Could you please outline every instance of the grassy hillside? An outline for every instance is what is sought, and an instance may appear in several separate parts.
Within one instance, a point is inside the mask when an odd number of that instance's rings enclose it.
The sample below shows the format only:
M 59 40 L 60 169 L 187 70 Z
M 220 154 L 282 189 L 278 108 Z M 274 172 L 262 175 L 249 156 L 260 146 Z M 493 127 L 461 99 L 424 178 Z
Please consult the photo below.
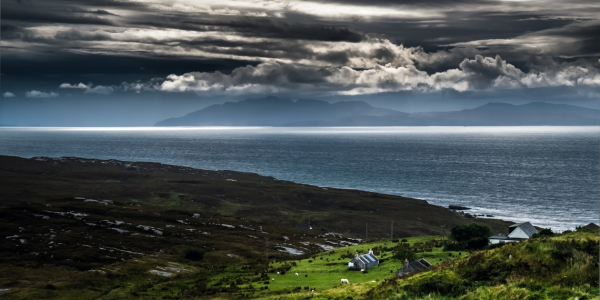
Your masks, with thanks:
M 412 299 L 459 299 L 463 300 L 488 299 L 568 299 L 576 300 L 599 299 L 599 270 L 598 266 L 599 244 L 598 231 L 568 233 L 557 237 L 537 239 L 519 243 L 508 244 L 496 249 L 475 252 L 464 258 L 442 263 L 428 271 L 401 278 L 390 278 L 380 283 L 354 283 L 315 293 L 300 293 L 284 297 L 272 296 L 263 299 L 385 299 L 389 300 Z
M 284 294 L 302 291 L 323 290 L 332 288 L 339 285 L 342 278 L 348 279 L 352 283 L 358 283 L 372 285 L 385 279 L 394 277 L 397 270 L 402 267 L 402 262 L 392 258 L 398 249 L 398 244 L 414 249 L 418 257 L 423 257 L 435 265 L 452 258 L 467 256 L 467 252 L 442 252 L 442 237 L 425 236 L 404 239 L 407 241 L 398 243 L 387 240 L 372 243 L 350 246 L 329 250 L 301 260 L 276 262 L 272 263 L 268 275 L 268 284 L 260 283 L 256 285 L 260 288 L 268 287 L 269 293 Z M 348 270 L 348 262 L 357 251 L 362 254 L 367 253 L 369 249 L 373 249 L 375 254 L 380 260 L 380 264 L 370 269 L 365 273 Z

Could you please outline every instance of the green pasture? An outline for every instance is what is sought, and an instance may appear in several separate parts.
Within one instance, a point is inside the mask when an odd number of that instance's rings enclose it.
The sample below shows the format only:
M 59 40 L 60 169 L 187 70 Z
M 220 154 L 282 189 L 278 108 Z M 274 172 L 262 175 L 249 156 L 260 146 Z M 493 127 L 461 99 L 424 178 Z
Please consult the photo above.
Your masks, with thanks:
M 352 258 L 342 257 L 342 255 L 353 254 L 357 251 L 362 254 L 367 253 L 369 249 L 381 247 L 392 247 L 399 244 L 386 240 L 376 242 L 338 248 L 317 254 L 309 258 L 296 261 L 277 262 L 269 265 L 270 269 L 276 269 L 292 265 L 291 269 L 283 274 L 269 273 L 269 283 L 259 282 L 253 284 L 255 288 L 261 288 L 266 285 L 270 291 L 291 290 L 301 287 L 304 292 L 306 287 L 320 291 L 340 285 L 342 277 L 348 280 L 351 284 L 358 283 L 370 285 L 394 276 L 396 271 L 402 267 L 402 262 L 392 258 L 394 251 L 375 251 L 375 255 L 384 262 L 364 272 L 348 270 L 347 262 Z M 465 257 L 468 253 L 452 252 L 443 252 L 441 247 L 433 248 L 431 252 L 417 252 L 417 258 L 424 258 L 434 265 L 446 260 Z M 421 243 L 431 240 L 441 240 L 440 236 L 422 236 L 405 239 L 407 244 Z

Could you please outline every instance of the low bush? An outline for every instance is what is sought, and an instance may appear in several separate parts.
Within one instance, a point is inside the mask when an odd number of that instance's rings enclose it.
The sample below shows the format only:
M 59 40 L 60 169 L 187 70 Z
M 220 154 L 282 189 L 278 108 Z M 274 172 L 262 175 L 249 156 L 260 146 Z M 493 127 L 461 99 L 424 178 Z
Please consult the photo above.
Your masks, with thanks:
M 204 252 L 200 250 L 193 249 L 189 249 L 185 251 L 185 253 L 184 258 L 190 260 L 194 261 L 198 261 L 202 260 L 204 256 Z
M 404 261 L 407 259 L 409 260 L 407 261 L 414 261 L 416 260 L 416 256 L 415 252 L 410 249 L 402 249 L 400 250 L 394 254 L 393 258 L 399 260 L 403 262 Z

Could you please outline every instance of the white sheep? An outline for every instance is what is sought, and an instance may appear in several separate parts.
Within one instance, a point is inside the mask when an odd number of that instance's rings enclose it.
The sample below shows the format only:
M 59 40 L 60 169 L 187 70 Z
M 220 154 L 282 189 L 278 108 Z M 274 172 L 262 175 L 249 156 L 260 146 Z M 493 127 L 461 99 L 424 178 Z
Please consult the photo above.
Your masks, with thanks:
M 349 283 L 348 279 L 341 279 L 341 283 L 347 283 L 348 284 Z
M 299 274 L 297 273 L 294 274 L 297 276 L 299 276 Z
M 272 278 L 270 279 L 273 281 L 276 279 Z
M 278 270 L 277 275 L 280 275 L 280 272 Z

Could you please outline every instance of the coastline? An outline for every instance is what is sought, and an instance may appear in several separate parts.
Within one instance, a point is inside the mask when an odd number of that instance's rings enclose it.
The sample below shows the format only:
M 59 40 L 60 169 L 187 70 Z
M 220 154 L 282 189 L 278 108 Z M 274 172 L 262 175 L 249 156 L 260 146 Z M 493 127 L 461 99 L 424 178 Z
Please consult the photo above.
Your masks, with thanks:
M 45 192 L 51 197 L 75 197 L 102 198 L 129 202 L 129 193 L 121 194 L 115 191 L 124 189 L 132 184 L 145 185 L 149 183 L 154 184 L 159 181 L 170 189 L 179 187 L 183 193 L 189 193 L 193 199 L 193 193 L 206 194 L 207 190 L 233 193 L 233 195 L 217 195 L 194 201 L 200 207 L 219 213 L 229 212 L 231 216 L 240 216 L 249 211 L 257 213 L 257 219 L 264 221 L 276 219 L 280 222 L 284 215 L 295 212 L 293 217 L 283 222 L 290 226 L 313 214 L 312 222 L 323 222 L 334 231 L 345 231 L 360 236 L 364 226 L 349 225 L 353 223 L 349 219 L 364 218 L 364 222 L 370 222 L 373 232 L 382 231 L 386 233 L 372 235 L 386 237 L 390 221 L 394 220 L 405 229 L 396 232 L 401 235 L 408 236 L 428 234 L 442 234 L 441 225 L 477 221 L 493 223 L 492 228 L 498 230 L 510 222 L 498 219 L 472 219 L 456 216 L 448 208 L 431 204 L 424 200 L 351 189 L 327 188 L 291 182 L 257 174 L 225 170 L 212 171 L 158 163 L 78 158 L 60 158 L 36 157 L 29 159 L 16 157 L 0 156 L 4 166 L 1 176 L 8 179 L 10 171 L 5 167 L 11 165 L 15 168 L 33 168 L 40 178 L 19 178 L 30 183 L 33 181 L 45 187 L 34 188 L 27 184 L 32 195 L 26 201 L 44 201 Z M 240 196 L 276 188 L 277 202 L 286 207 L 282 211 L 280 206 L 273 206 L 273 209 L 258 212 L 250 206 L 268 207 L 275 204 L 269 193 L 261 193 L 261 197 L 249 201 Z M 103 182 L 93 192 L 82 190 L 75 192 L 79 180 L 73 178 L 63 179 L 70 172 L 75 172 L 88 180 L 82 180 L 83 186 L 88 186 L 90 181 Z M 146 191 L 140 191 L 140 195 L 145 195 L 147 199 L 135 199 L 152 205 L 157 193 L 163 192 L 149 185 Z M 70 180 L 70 193 L 59 191 L 63 187 L 55 180 Z M 192 184 L 174 184 L 175 179 L 170 177 L 186 178 L 188 182 L 197 182 L 199 186 Z M 11 185 L 15 192 L 20 190 L 18 181 L 5 180 L 5 185 Z M 242 183 L 246 186 L 237 192 L 235 187 Z M 411 212 L 427 210 L 432 216 L 422 213 Z M 368 203 L 368 208 L 361 207 L 361 203 Z M 111 190 L 102 190 L 102 184 Z M 5 193 L 5 199 L 11 197 Z M 382 222 L 381 218 L 388 219 Z

